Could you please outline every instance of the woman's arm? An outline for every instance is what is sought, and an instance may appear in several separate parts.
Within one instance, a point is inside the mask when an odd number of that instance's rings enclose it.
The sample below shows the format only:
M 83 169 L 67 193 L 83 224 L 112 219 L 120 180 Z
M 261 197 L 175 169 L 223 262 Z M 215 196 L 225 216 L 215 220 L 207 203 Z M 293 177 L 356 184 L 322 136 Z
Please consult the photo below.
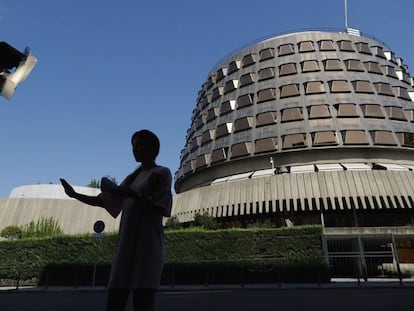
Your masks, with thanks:
M 103 201 L 101 197 L 97 196 L 90 196 L 79 193 L 77 193 L 69 183 L 64 179 L 60 179 L 61 183 L 64 188 L 65 192 L 68 196 L 86 204 L 94 206 L 98 206 L 103 207 Z

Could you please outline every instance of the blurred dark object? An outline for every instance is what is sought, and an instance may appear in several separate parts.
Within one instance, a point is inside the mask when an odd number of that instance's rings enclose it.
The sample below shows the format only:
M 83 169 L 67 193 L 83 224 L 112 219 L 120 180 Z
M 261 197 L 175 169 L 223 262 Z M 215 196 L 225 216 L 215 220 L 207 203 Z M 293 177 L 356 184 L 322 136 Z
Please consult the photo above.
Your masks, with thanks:
M 25 80 L 32 70 L 37 62 L 37 60 L 30 51 L 30 49 L 26 48 L 23 53 L 19 51 L 7 43 L 5 42 L 0 42 L 0 95 L 5 97 L 10 100 L 13 96 L 16 88 L 18 84 Z

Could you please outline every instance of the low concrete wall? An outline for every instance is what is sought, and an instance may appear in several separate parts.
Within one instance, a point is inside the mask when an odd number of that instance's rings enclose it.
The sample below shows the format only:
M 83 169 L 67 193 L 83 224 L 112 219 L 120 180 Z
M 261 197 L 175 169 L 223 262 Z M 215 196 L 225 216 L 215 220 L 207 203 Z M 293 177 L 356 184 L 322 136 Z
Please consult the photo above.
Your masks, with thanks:
M 81 203 L 73 199 L 18 198 L 10 198 L 6 199 L 0 199 L 0 230 L 5 227 L 11 225 L 24 225 L 42 218 L 51 217 L 57 220 L 63 231 L 66 234 L 93 233 L 93 225 L 97 220 L 101 220 L 105 222 L 105 232 L 117 232 L 119 226 L 120 216 L 115 219 L 110 216 L 103 208 L 91 206 Z

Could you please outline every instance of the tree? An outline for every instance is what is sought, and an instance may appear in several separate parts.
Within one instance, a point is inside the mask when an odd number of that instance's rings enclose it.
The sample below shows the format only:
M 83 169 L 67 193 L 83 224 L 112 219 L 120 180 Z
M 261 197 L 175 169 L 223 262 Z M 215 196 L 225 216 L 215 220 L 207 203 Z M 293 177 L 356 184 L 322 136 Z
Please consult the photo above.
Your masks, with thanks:
M 91 181 L 85 186 L 87 187 L 96 188 L 100 188 L 100 184 L 101 184 L 100 180 L 95 179 L 91 179 Z M 109 175 L 104 176 L 106 177 L 112 181 L 112 182 L 117 183 L 116 178 L 114 177 L 112 177 Z

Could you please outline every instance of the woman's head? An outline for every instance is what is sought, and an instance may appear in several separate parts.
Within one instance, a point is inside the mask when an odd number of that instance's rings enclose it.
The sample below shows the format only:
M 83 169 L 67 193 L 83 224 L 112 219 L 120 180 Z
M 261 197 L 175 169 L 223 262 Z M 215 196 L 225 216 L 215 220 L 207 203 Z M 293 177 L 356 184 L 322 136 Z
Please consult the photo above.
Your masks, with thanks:
M 146 129 L 135 132 L 132 136 L 131 141 L 133 149 L 134 156 L 137 162 L 141 162 L 146 159 L 155 160 L 159 153 L 160 146 L 160 142 L 157 136 L 152 132 Z

